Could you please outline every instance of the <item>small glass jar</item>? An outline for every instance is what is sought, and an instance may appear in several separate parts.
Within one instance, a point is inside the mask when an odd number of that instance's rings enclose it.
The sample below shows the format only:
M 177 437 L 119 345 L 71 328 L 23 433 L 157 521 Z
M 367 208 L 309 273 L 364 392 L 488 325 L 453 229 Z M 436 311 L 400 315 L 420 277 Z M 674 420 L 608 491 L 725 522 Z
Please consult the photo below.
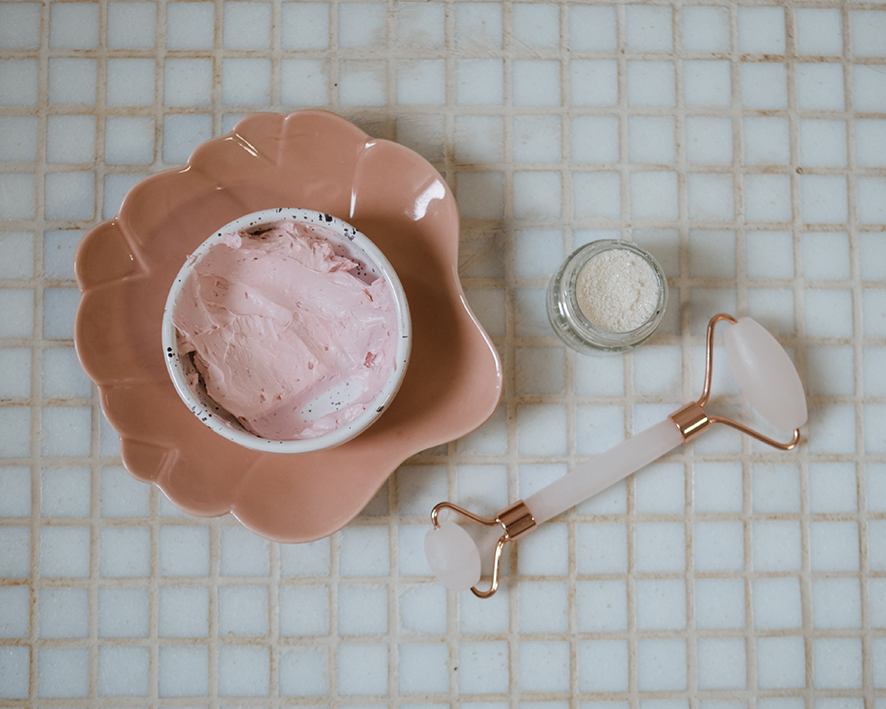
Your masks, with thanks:
M 597 240 L 576 250 L 567 258 L 551 281 L 548 288 L 546 305 L 548 317 L 555 332 L 567 345 L 580 352 L 588 354 L 602 354 L 624 352 L 635 348 L 651 337 L 661 323 L 666 310 L 668 293 L 667 280 L 659 264 L 648 252 L 631 243 L 619 240 Z M 582 312 L 577 299 L 577 281 L 584 266 L 595 256 L 612 249 L 626 250 L 638 256 L 650 266 L 658 282 L 658 300 L 650 317 L 636 329 L 625 332 L 616 332 L 603 329 L 593 324 Z

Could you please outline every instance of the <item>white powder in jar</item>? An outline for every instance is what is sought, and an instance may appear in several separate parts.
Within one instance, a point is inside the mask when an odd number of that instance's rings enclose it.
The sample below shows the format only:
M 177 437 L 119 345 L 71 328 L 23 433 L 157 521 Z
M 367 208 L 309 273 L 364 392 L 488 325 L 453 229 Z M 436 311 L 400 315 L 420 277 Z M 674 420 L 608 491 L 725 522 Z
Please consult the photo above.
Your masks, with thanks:
M 658 304 L 660 287 L 655 273 L 650 265 L 637 254 L 625 249 L 609 249 L 591 258 L 579 272 L 576 285 L 576 297 L 581 312 L 595 326 L 611 332 L 627 332 L 637 329 L 651 318 Z

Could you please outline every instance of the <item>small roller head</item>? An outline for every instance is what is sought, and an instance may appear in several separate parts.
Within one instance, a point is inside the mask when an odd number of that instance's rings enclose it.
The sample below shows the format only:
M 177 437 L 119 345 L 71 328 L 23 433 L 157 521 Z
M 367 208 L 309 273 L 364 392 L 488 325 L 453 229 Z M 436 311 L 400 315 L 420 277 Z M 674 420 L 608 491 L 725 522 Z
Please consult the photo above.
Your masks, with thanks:
M 481 562 L 479 550 L 470 535 L 460 526 L 451 522 L 442 522 L 439 527 L 432 529 L 426 534 L 424 546 L 428 564 L 438 580 L 451 590 L 460 591 L 467 590 L 479 582 L 481 575 Z

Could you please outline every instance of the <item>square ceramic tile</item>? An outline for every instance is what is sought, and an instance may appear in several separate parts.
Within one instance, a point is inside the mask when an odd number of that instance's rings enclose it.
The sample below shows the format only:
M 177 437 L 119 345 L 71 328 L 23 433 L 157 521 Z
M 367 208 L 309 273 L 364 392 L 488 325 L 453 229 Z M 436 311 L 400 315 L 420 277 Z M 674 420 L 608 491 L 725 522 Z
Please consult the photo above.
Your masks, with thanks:
M 318 49 L 326 49 L 329 45 L 329 20 L 330 6 L 321 2 L 282 2 L 281 7 L 282 25 L 281 38 L 282 48 L 303 50 Z
M 460 49 L 481 50 L 500 48 L 502 44 L 502 12 L 500 6 L 476 2 L 459 2 L 455 8 L 455 37 L 456 47 Z
M 28 638 L 30 633 L 30 594 L 27 586 L 10 586 L 0 589 L 0 638 L 9 639 Z
M 686 159 L 689 163 L 702 164 L 731 164 L 733 160 L 732 120 L 728 117 L 686 117 L 685 122 L 685 129 L 686 137 L 685 141 Z
M 44 213 L 46 220 L 90 219 L 94 217 L 95 203 L 95 175 L 91 172 L 54 172 L 46 174 L 44 183 L 45 191 L 45 200 Z
M 571 105 L 575 107 L 584 106 L 615 106 L 618 101 L 618 77 L 617 64 L 615 60 L 604 60 L 572 59 L 569 64 L 570 76 Z M 638 94 L 645 85 L 642 81 L 642 77 L 635 76 L 635 90 Z
M 743 524 L 739 521 L 724 521 L 720 522 L 696 522 L 693 536 L 695 570 L 703 572 L 716 571 L 741 571 L 744 567 L 744 531 Z
M 341 48 L 372 48 L 384 46 L 386 42 L 386 6 L 381 3 L 357 3 L 349 2 L 340 4 L 338 17 L 339 29 L 338 43 Z
M 764 164 L 768 165 L 789 164 L 790 158 L 789 123 L 786 118 L 774 117 L 747 117 L 743 119 L 744 164 Z
M 37 652 L 38 681 L 37 686 L 37 696 L 43 698 L 76 698 L 87 697 L 89 689 L 88 652 L 87 648 L 40 648 Z
M 673 118 L 665 117 L 628 117 L 628 149 L 629 161 L 633 163 L 660 164 L 671 163 L 675 161 L 674 139 L 675 133 L 675 123 Z
M 107 60 L 107 71 L 106 102 L 112 106 L 149 106 L 154 104 L 155 98 L 155 86 L 156 64 L 153 59 L 120 58 Z
M 565 641 L 529 641 L 523 640 L 518 650 L 519 684 L 521 690 L 529 692 L 560 692 L 569 690 L 570 680 L 570 644 Z
M 269 558 L 269 542 L 243 528 L 237 527 L 221 530 L 221 553 L 219 573 L 224 576 L 265 576 L 269 574 L 270 563 Z
M 108 9 L 107 44 L 110 49 L 152 49 L 155 45 L 157 6 L 155 2 L 115 2 L 108 2 Z
M 204 0 L 200 2 L 171 2 L 167 4 L 166 47 L 171 50 L 203 50 L 212 49 L 214 42 L 214 26 L 215 4 Z
M 121 467 L 102 468 L 101 475 L 101 517 L 147 517 L 149 513 L 150 487 L 132 477 Z
M 0 516 L 5 518 L 20 517 L 29 517 L 31 513 L 31 472 L 29 468 L 24 466 L 5 466 L 0 468 L 0 486 L 4 491 L 4 495 L 0 502 Z
M 446 589 L 440 584 L 405 586 L 400 592 L 398 604 L 400 629 L 402 633 L 430 634 L 439 635 L 445 633 L 447 624 Z
M 79 588 L 55 588 L 51 589 L 41 589 L 37 594 L 38 627 L 37 634 L 41 639 L 60 638 L 87 638 L 89 634 L 89 593 L 87 589 Z
M 817 579 L 812 581 L 813 622 L 816 629 L 827 629 L 860 628 L 862 623 L 862 606 L 858 579 Z
M 730 231 L 693 230 L 689 236 L 690 276 L 694 278 L 718 278 L 722 279 L 735 278 L 736 273 L 735 258 L 735 233 Z
M 0 442 L 0 457 L 26 457 L 30 456 L 31 436 L 31 422 L 30 411 L 22 407 L 0 411 L 0 422 L 7 433 L 6 439 Z
M 780 63 L 742 63 L 740 67 L 741 99 L 742 107 L 746 109 L 787 109 L 787 75 L 785 65 Z
M 0 692 L 3 698 L 16 699 L 26 699 L 29 695 L 29 683 L 31 650 L 27 647 L 5 647 L 0 652 L 3 662 L 0 666 L 0 680 L 2 680 L 2 688 Z
M 0 48 L 7 49 L 36 49 L 40 42 L 40 4 L 31 2 L 17 4 L 10 4 L 0 8 Z
M 521 546 L 518 561 L 519 570 L 521 574 L 537 576 L 542 575 L 550 575 L 565 576 L 568 572 L 568 533 L 566 525 L 555 523 L 549 523 L 532 535 L 524 540 L 526 543 Z M 626 567 L 626 547 L 622 538 L 626 538 L 626 533 L 621 534 L 618 530 L 607 529 L 602 532 L 615 546 L 607 550 L 601 550 L 600 555 L 607 557 L 603 563 L 611 566 Z M 579 569 L 585 568 L 594 561 L 582 558 L 583 551 L 579 549 L 576 562 Z M 581 526 L 577 532 L 577 538 L 582 539 Z M 625 556 L 624 564 L 621 563 L 621 556 Z M 596 553 L 597 549 L 589 552 Z M 577 546 L 582 545 L 579 540 Z
M 564 633 L 568 631 L 569 611 L 566 585 L 558 582 L 525 582 L 520 585 L 519 592 L 519 626 L 521 633 Z
M 862 642 L 860 638 L 818 638 L 813 641 L 815 680 L 815 687 L 825 689 L 841 689 L 862 688 Z
M 264 2 L 248 2 L 230 1 L 224 3 L 223 44 L 225 49 L 247 50 L 252 49 L 264 49 L 271 45 L 271 4 Z
M 72 348 L 60 347 L 43 350 L 42 395 L 46 398 L 90 398 L 92 389 L 91 381 L 83 371 Z
M 656 7 L 633 5 L 627 5 L 625 11 L 626 47 L 628 51 L 657 52 L 670 52 L 673 48 L 672 9 L 666 6 Z
M 0 116 L 0 128 L 3 132 L 4 138 L 0 145 L 0 161 L 7 162 L 35 162 L 37 158 L 38 130 L 38 120 L 36 116 Z
M 62 4 L 52 6 L 50 14 L 49 39 L 49 46 L 54 49 L 97 49 L 99 41 L 99 4 L 91 2 L 70 5 Z
M 190 155 L 197 146 L 212 137 L 212 117 L 208 115 L 166 115 L 163 122 L 162 139 L 162 160 L 167 163 L 183 163 L 187 161 Z M 285 61 L 283 71 L 285 75 Z
M 673 63 L 668 61 L 628 61 L 627 66 L 627 101 L 629 106 L 634 107 L 644 106 L 653 107 L 671 107 L 675 105 L 675 71 Z
M 111 164 L 147 164 L 153 162 L 155 129 L 153 119 L 140 117 L 110 117 L 106 119 L 105 132 L 105 162 Z
M 727 7 L 688 6 L 682 9 L 683 32 L 682 43 L 684 51 L 693 52 L 730 52 L 729 12 Z
M 800 584 L 798 577 L 758 578 L 753 583 L 753 597 L 754 627 L 759 630 L 772 630 L 790 628 L 801 628 L 803 623 Z
M 696 60 L 685 60 L 683 64 L 684 94 L 684 102 L 687 107 L 726 107 L 731 105 L 731 78 L 730 63 L 726 61 Z
M 90 455 L 91 437 L 92 409 L 88 407 L 44 407 L 41 411 L 41 455 L 46 457 L 59 456 L 73 456 L 84 457 Z
M 97 691 L 100 696 L 147 696 L 149 684 L 148 666 L 150 649 L 146 647 L 100 647 L 98 651 L 98 662 Z
M 189 526 L 163 526 L 159 532 L 159 572 L 161 576 L 206 576 L 209 572 L 209 529 L 205 527 Z
M 748 278 L 761 279 L 774 278 L 787 279 L 794 278 L 794 247 L 792 235 L 788 232 L 782 232 L 755 231 L 745 233 L 746 259 L 746 266 Z
M 768 689 L 797 688 L 806 686 L 805 650 L 802 637 L 788 636 L 790 637 L 769 637 L 756 639 L 757 673 L 757 684 L 760 689 Z
M 807 55 L 842 55 L 842 21 L 840 9 L 796 8 L 794 13 L 797 53 Z
M 279 632 L 281 636 L 320 636 L 327 635 L 330 631 L 329 614 L 329 588 L 324 585 L 298 585 L 279 588 L 278 593 Z
M 151 575 L 150 552 L 151 547 L 150 536 L 150 530 L 146 528 L 104 528 L 100 530 L 99 539 L 100 555 L 99 564 L 99 569 L 101 577 L 145 577 Z
M 799 571 L 801 566 L 800 531 L 799 522 L 788 520 L 755 520 L 752 525 L 753 563 L 755 571 Z
M 96 122 L 94 116 L 49 116 L 46 120 L 46 161 L 53 163 L 86 163 L 91 164 L 95 159 L 95 136 Z
M 463 594 L 459 603 L 459 629 L 462 634 L 494 634 L 506 632 L 509 626 L 509 597 L 508 586 L 504 583 L 491 599 L 479 599 L 470 594 Z
M 852 453 L 855 449 L 855 433 L 857 429 L 856 414 L 854 406 L 833 404 L 826 407 L 812 409 L 809 422 L 810 440 L 809 446 L 811 452 L 819 453 L 823 452 L 832 453 Z
M 686 626 L 686 589 L 685 582 L 681 579 L 651 579 L 635 581 L 636 622 L 638 630 L 683 630 Z
M 559 172 L 514 172 L 512 185 L 514 205 L 514 218 L 532 221 L 558 219 L 561 213 L 561 176 Z
M 104 638 L 122 638 L 126 637 L 141 638 L 147 638 L 149 634 L 149 597 L 147 588 L 99 588 L 98 593 L 98 636 Z
M 505 406 L 500 406 L 484 424 L 473 432 L 458 441 L 458 450 L 465 453 L 483 455 L 501 455 L 507 452 L 508 443 L 507 424 L 507 414 Z
M 571 128 L 571 153 L 573 162 L 584 163 L 616 163 L 619 159 L 619 122 L 616 116 L 578 116 L 572 119 Z
M 683 571 L 686 561 L 685 536 L 685 529 L 683 523 L 667 522 L 636 523 L 634 537 L 636 570 L 641 573 Z
M 845 176 L 803 175 L 800 177 L 801 197 L 801 217 L 804 223 L 817 223 L 838 224 L 848 222 L 847 180 Z
M 576 452 L 580 455 L 594 455 L 602 453 L 617 445 L 624 440 L 624 412 L 622 406 L 600 405 L 578 405 L 575 410 Z
M 879 178 L 859 178 L 857 182 L 858 220 L 863 223 L 886 224 L 886 210 L 883 206 L 883 198 L 886 193 L 886 180 Z
M 558 405 L 532 405 L 518 407 L 517 416 L 517 426 L 518 454 L 530 456 L 553 455 L 564 455 L 566 451 L 566 412 L 565 407 Z
M 850 14 L 852 45 L 853 56 L 883 56 L 884 52 L 883 45 L 883 38 L 886 33 L 886 15 L 881 11 L 872 11 L 854 10 Z
M 38 99 L 38 72 L 39 66 L 36 59 L 6 59 L 0 60 L 0 106 L 6 107 L 27 106 L 36 106 Z M 56 68 L 56 85 L 59 80 L 58 74 L 61 70 Z
M 791 222 L 791 196 L 790 177 L 786 175 L 753 174 L 744 176 L 744 208 L 745 220 L 749 222 Z
M 507 665 L 509 653 L 507 643 L 501 642 L 461 642 L 458 647 L 459 681 L 459 692 L 466 694 L 493 694 L 504 693 L 508 691 L 507 677 L 508 679 Z
M 801 491 L 799 466 L 795 464 L 754 464 L 752 468 L 753 472 L 753 506 L 754 512 L 761 513 L 789 512 L 800 513 L 800 503 Z
M 445 62 L 441 59 L 403 62 L 397 69 L 397 104 L 402 105 L 425 105 L 442 106 L 446 101 L 445 78 Z
M 124 198 L 132 188 L 148 175 L 144 174 L 134 174 L 127 173 L 123 174 L 105 174 L 104 184 L 103 218 L 108 219 L 114 217 L 122 204 Z
M 212 73 L 213 71 L 212 60 L 207 58 L 168 58 L 164 64 L 164 102 L 166 106 L 209 106 L 211 102 Z
M 515 370 L 517 395 L 563 394 L 565 389 L 565 352 L 563 348 L 545 348 L 517 348 L 515 353 L 516 361 Z
M 814 337 L 850 337 L 852 333 L 852 294 L 845 290 L 829 290 L 807 289 L 804 294 L 806 309 L 806 327 L 807 335 Z
M 524 46 L 539 49 L 558 49 L 560 42 L 560 8 L 539 3 L 516 4 L 513 8 L 513 27 L 514 39 Z
M 698 682 L 699 689 L 743 689 L 747 686 L 746 651 L 746 640 L 742 638 L 709 638 L 697 640 Z
M 455 158 L 458 163 L 497 163 L 503 161 L 503 139 L 504 131 L 502 118 L 497 116 L 466 116 L 455 116 L 454 125 L 456 143 L 455 148 Z
M 780 7 L 738 7 L 738 33 L 739 37 L 738 48 L 740 53 L 759 54 L 785 54 L 785 17 L 784 10 Z
M 815 232 L 802 234 L 803 275 L 805 279 L 812 280 L 851 279 L 851 274 L 849 243 L 848 233 L 820 233 Z
M 695 618 L 696 626 L 701 629 L 745 628 L 745 591 L 743 579 L 699 579 L 695 581 Z
M 32 356 L 30 348 L 19 347 L 15 348 L 0 348 L 0 371 L 4 372 L 3 378 L 0 382 L 0 397 L 9 399 L 16 398 L 27 399 L 31 394 L 31 376 Z
M 340 585 L 338 589 L 338 635 L 383 635 L 387 632 L 388 624 L 388 600 L 387 587 L 382 585 Z
M 678 691 L 685 690 L 687 685 L 687 654 L 685 640 L 655 639 L 646 639 L 637 641 L 638 690 L 643 691 Z
M 158 633 L 160 638 L 175 637 L 207 637 L 209 620 L 209 596 L 208 589 L 199 587 L 183 587 L 161 586 L 159 590 Z
M 501 105 L 503 101 L 503 65 L 501 59 L 464 59 L 455 61 L 456 77 L 456 106 L 492 106 Z
M 0 218 L 11 220 L 28 220 L 35 218 L 35 180 L 33 174 L 6 173 L 0 173 Z
M 560 87 L 560 62 L 555 60 L 514 60 L 511 65 L 512 79 L 512 101 L 514 106 L 521 107 L 557 107 L 561 104 Z
M 281 651 L 279 665 L 279 688 L 282 696 L 325 696 L 329 691 L 329 679 L 328 675 L 329 663 L 326 648 L 291 648 Z
M 91 505 L 90 498 L 90 468 L 42 468 L 41 473 L 41 514 L 45 517 L 89 517 Z
M 859 567 L 859 530 L 856 522 L 812 522 L 810 529 L 811 567 L 813 571 L 856 571 Z
M 220 636 L 267 636 L 269 632 L 269 591 L 267 586 L 226 586 L 218 590 L 218 631 Z
M 689 219 L 696 221 L 733 221 L 735 217 L 734 192 L 734 182 L 731 175 L 713 175 L 712 174 L 689 174 L 687 178 Z
M 594 6 L 570 5 L 568 9 L 569 45 L 570 50 L 574 52 L 591 51 L 614 51 L 616 47 L 616 8 L 612 6 Z
M 577 648 L 578 670 L 578 687 L 580 692 L 624 692 L 628 690 L 628 644 L 626 640 L 586 640 L 578 642 Z
M 397 37 L 399 45 L 427 49 L 444 47 L 445 39 L 445 5 L 441 2 L 406 2 L 398 4 L 397 13 Z M 322 8 L 326 6 L 318 3 Z M 299 3 L 290 3 L 297 6 Z
M 222 103 L 226 105 L 269 105 L 271 101 L 271 60 L 256 58 L 225 58 L 222 63 Z
M 843 110 L 845 106 L 844 93 L 843 69 L 841 64 L 833 63 L 801 63 L 796 65 L 796 75 L 798 106 L 801 111 L 812 110 Z M 855 110 L 864 110 L 857 105 Z
M 562 230 L 552 229 L 528 229 L 515 232 L 514 245 L 515 274 L 519 277 L 550 277 L 559 267 L 564 257 L 563 236 Z
M 678 175 L 673 172 L 638 172 L 630 174 L 631 216 L 636 219 L 664 219 L 673 220 L 678 218 Z
M 457 172 L 456 196 L 461 217 L 466 220 L 498 220 L 504 216 L 504 175 L 500 172 Z
M 800 120 L 800 161 L 801 165 L 821 167 L 842 167 L 847 165 L 846 148 L 846 121 L 818 120 Z
M 627 598 L 625 582 L 620 580 L 608 581 L 580 581 L 576 582 L 577 628 L 579 632 L 614 632 L 626 630 L 628 621 Z
M 45 578 L 88 578 L 90 571 L 90 531 L 88 527 L 69 527 L 43 527 L 40 532 L 40 575 Z M 21 575 L 7 572 L 6 576 Z M 12 530 L 17 533 L 17 529 Z
M 0 337 L 17 338 L 26 338 L 31 336 L 33 329 L 34 291 L 30 289 L 0 289 L 0 312 L 3 316 L 0 326 Z
M 159 693 L 161 697 L 199 697 L 205 695 L 208 690 L 208 648 L 199 646 L 164 646 L 159 649 Z
M 340 552 L 339 571 L 344 576 L 386 576 L 390 571 L 388 527 L 384 526 L 351 526 L 342 530 L 340 540 Z
M 856 164 L 861 167 L 880 167 L 886 165 L 886 148 L 883 143 L 886 139 L 886 120 L 878 119 L 856 119 L 855 124 Z

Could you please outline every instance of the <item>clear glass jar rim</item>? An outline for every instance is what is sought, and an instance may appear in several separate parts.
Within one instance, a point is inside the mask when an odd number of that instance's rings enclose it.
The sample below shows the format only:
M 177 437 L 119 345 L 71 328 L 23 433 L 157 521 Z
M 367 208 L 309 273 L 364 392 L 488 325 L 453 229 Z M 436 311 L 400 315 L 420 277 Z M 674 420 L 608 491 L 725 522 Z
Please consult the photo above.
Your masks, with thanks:
M 621 240 L 610 239 L 595 241 L 579 248 L 571 254 L 563 265 L 559 296 L 564 306 L 563 313 L 570 326 L 574 328 L 577 334 L 594 346 L 619 348 L 627 347 L 644 340 L 652 334 L 658 326 L 666 308 L 668 291 L 666 278 L 659 264 L 650 253 L 633 243 Z M 627 250 L 640 256 L 653 270 L 659 285 L 658 301 L 655 310 L 649 319 L 633 330 L 624 332 L 616 332 L 603 329 L 590 322 L 581 310 L 576 297 L 576 284 L 580 271 L 589 260 L 608 250 Z

